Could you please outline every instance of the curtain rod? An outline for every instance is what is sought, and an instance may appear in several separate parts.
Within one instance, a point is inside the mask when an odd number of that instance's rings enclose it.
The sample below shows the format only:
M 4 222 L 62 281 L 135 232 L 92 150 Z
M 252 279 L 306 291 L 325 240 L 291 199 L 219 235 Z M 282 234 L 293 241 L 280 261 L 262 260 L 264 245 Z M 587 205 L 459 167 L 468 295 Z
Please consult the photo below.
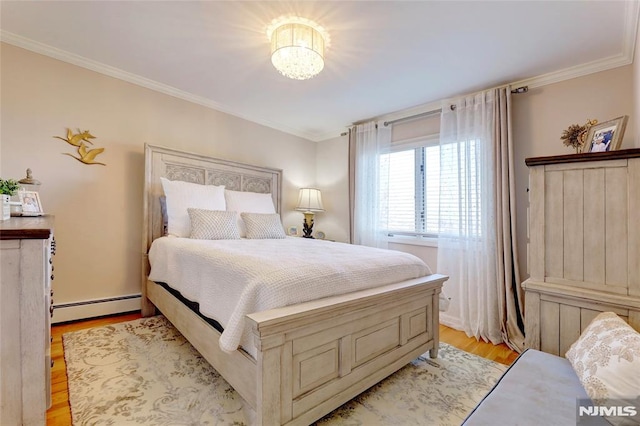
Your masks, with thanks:
M 383 123 L 385 127 L 391 124 L 408 120 L 419 118 L 427 117 L 433 115 L 440 114 L 442 111 L 442 109 L 437 109 L 435 110 L 429 111 L 409 116 L 393 120 L 387 121 Z M 522 86 L 512 90 L 511 91 L 512 94 L 519 94 L 528 92 L 528 86 Z M 346 136 L 349 132 L 343 132 L 340 136 Z M 455 109 L 455 105 L 451 105 L 451 110 Z
M 442 109 L 438 109 L 429 111 L 397 119 L 388 121 L 386 121 L 383 123 L 385 127 L 392 124 L 403 121 L 426 117 L 433 115 L 440 114 L 442 111 Z M 512 94 L 517 94 L 524 93 L 528 92 L 528 86 L 523 86 L 512 90 L 511 91 Z M 455 105 L 451 105 L 451 109 L 453 110 L 455 109 Z

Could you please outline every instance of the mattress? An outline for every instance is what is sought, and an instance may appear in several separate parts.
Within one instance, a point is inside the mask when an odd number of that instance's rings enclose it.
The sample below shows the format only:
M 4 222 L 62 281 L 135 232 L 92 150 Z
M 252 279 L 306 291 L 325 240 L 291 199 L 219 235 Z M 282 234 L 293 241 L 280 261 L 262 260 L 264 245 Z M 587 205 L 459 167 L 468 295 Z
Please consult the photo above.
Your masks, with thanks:
M 200 313 L 220 323 L 224 329 L 220 339 L 220 348 L 228 353 L 241 346 L 254 356 L 253 344 L 245 318 L 247 314 L 394 283 L 432 274 L 429 267 L 421 260 L 413 255 L 396 251 L 319 240 L 290 237 L 279 239 L 198 240 L 185 238 L 164 237 L 154 240 L 149 252 L 150 270 L 149 280 L 163 282 L 181 293 L 183 297 L 199 304 Z

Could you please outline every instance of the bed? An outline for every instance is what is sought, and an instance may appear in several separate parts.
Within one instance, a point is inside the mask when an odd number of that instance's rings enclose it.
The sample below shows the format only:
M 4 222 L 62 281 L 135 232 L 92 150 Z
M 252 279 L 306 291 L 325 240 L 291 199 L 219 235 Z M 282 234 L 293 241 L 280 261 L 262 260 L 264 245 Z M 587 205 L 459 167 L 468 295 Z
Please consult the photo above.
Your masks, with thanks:
M 277 212 L 281 213 L 282 171 L 233 162 L 157 146 L 145 145 L 145 178 L 143 223 L 142 314 L 149 317 L 159 310 L 230 384 L 255 412 L 255 425 L 308 425 L 340 406 L 427 351 L 433 359 L 438 355 L 439 295 L 446 276 L 433 274 L 359 290 L 250 313 L 242 317 L 252 341 L 236 350 L 221 349 L 221 339 L 224 332 L 178 298 L 171 289 L 149 279 L 149 251 L 154 241 L 162 238 L 166 231 L 160 200 L 163 195 L 161 179 L 224 186 L 229 190 L 270 194 Z M 340 243 L 322 242 L 327 245 Z

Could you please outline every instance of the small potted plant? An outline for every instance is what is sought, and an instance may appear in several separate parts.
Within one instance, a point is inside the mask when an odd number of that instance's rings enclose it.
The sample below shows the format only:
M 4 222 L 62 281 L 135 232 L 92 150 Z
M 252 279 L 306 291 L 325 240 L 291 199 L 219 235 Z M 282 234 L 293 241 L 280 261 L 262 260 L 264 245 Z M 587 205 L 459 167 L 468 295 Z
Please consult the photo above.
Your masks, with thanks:
M 19 184 L 16 180 L 10 179 L 5 180 L 0 178 L 0 195 L 2 198 L 2 215 L 0 220 L 6 220 L 10 218 L 11 211 L 10 204 L 10 197 L 15 194 L 19 188 Z

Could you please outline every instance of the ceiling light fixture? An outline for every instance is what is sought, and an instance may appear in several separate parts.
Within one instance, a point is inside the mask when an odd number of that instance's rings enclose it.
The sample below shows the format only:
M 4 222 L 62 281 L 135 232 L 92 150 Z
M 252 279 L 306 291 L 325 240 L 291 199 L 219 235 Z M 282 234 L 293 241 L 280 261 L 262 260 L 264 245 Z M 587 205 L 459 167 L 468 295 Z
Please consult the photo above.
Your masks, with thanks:
M 302 80 L 310 79 L 320 73 L 324 67 L 324 53 L 328 38 L 323 29 L 312 21 L 297 17 L 274 20 L 267 32 L 271 45 L 271 59 L 274 66 L 281 74 L 291 79 Z

